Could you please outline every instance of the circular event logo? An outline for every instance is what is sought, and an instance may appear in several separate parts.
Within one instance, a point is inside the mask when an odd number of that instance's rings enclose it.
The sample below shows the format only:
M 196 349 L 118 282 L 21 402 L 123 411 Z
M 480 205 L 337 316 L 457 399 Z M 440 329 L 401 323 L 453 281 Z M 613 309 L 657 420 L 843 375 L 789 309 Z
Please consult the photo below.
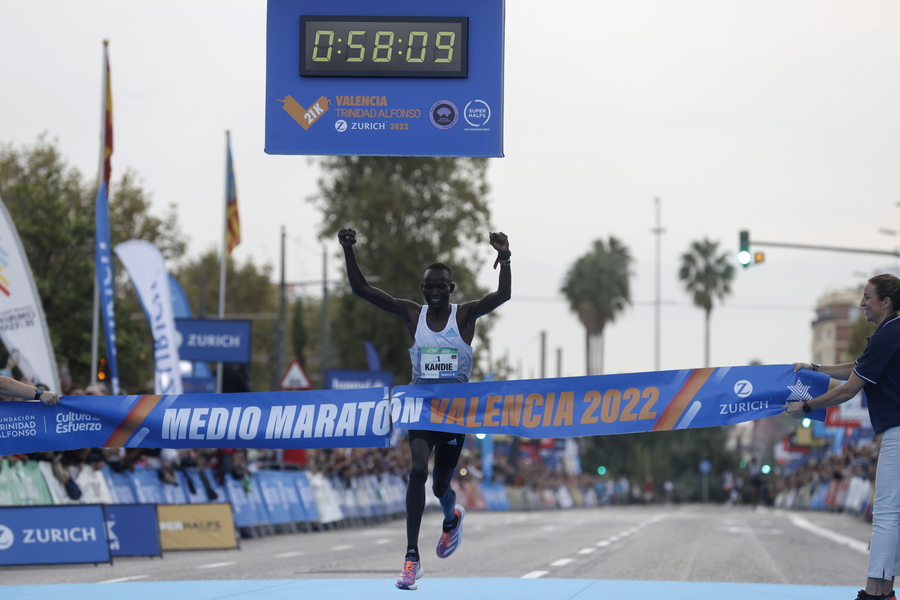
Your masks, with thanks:
M 5 550 L 11 547 L 14 541 L 14 534 L 9 528 L 4 525 L 0 525 L 0 550 Z
M 463 114 L 464 118 L 469 125 L 473 127 L 482 127 L 487 124 L 491 116 L 491 111 L 489 105 L 483 100 L 477 99 L 469 102 L 466 106 Z
M 442 100 L 433 104 L 430 110 L 429 114 L 431 122 L 436 128 L 444 130 L 452 128 L 457 123 L 459 116 L 459 112 L 455 104 L 448 100 Z
M 345 132 L 348 128 L 347 122 L 345 120 L 341 119 L 335 122 L 335 127 L 336 131 L 341 132 Z
M 752 383 L 746 380 L 741 380 L 736 382 L 734 386 L 734 392 L 738 397 L 743 398 L 750 396 L 752 394 L 753 388 Z

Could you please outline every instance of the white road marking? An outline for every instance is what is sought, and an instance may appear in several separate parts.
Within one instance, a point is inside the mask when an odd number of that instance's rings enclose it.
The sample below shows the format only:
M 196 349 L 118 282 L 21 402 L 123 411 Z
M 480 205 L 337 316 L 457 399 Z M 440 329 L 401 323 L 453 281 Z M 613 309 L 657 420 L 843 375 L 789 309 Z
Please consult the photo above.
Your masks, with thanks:
M 610 537 L 609 539 L 600 541 L 596 543 L 596 547 L 604 547 L 638 532 L 647 525 L 652 524 L 664 518 L 664 515 L 658 515 L 637 526 L 626 530 L 615 536 Z M 572 558 L 562 558 L 551 563 L 551 566 L 557 567 L 564 566 L 576 560 Z M 534 571 L 527 574 L 522 578 L 538 578 L 548 573 L 550 571 Z M 596 548 L 582 548 L 577 553 L 580 555 L 586 555 L 595 552 Z M 556 528 L 553 526 L 545 526 L 543 530 L 551 530 Z
M 136 580 L 147 578 L 149 576 L 131 576 L 129 577 L 125 577 L 109 580 L 98 582 L 101 583 L 118 583 Z
M 729 533 L 736 534 L 741 533 L 766 534 L 778 535 L 783 532 L 779 529 L 758 529 L 747 527 L 728 526 L 724 529 Z
M 340 545 L 333 547 L 332 550 L 337 551 L 341 551 L 351 549 L 355 546 L 352 545 Z
M 228 562 L 212 563 L 211 564 L 203 565 L 198 566 L 197 569 L 208 569 L 219 568 L 229 566 L 236 564 L 233 560 Z
M 381 545 L 386 544 L 391 542 L 391 538 L 383 538 L 376 540 L 373 542 L 377 545 Z
M 280 553 L 275 555 L 276 558 L 287 558 L 291 557 L 300 556 L 304 554 L 304 552 L 300 551 L 295 551 L 293 552 L 288 552 Z
M 864 554 L 868 554 L 868 544 L 855 539 L 820 527 L 813 524 L 805 518 L 791 514 L 790 521 L 797 527 L 803 529 L 839 544 L 847 546 Z
M 539 578 L 549 573 L 549 571 L 542 571 L 538 570 L 540 571 L 533 571 L 522 576 L 522 578 Z

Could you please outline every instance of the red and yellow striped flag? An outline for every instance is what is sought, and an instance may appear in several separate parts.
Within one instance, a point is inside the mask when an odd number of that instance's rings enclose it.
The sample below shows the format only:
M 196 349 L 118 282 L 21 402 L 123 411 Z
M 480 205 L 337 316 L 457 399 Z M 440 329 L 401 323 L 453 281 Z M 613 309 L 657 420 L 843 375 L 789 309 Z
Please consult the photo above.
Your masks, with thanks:
M 111 174 L 111 157 L 113 150 L 112 98 L 111 90 L 110 71 L 108 56 L 107 51 L 108 42 L 104 39 L 104 58 L 106 74 L 104 118 L 103 147 L 103 156 L 102 179 L 105 184 L 108 193 Z
M 226 199 L 226 255 L 230 256 L 231 252 L 241 242 L 240 233 L 240 224 L 238 210 L 237 198 L 230 142 L 230 132 L 227 133 Z

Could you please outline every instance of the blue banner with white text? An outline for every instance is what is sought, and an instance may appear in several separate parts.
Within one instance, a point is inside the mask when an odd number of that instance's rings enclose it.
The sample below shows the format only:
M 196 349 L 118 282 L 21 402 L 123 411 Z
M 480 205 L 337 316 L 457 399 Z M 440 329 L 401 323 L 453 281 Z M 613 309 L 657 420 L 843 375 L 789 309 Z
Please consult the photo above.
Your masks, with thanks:
M 198 319 L 184 318 L 175 318 L 175 326 L 180 336 L 178 344 L 179 356 L 180 360 L 238 363 L 250 363 L 251 325 L 249 320 Z
M 102 506 L 97 505 L 75 506 L 44 506 L 0 508 L 0 531 L 4 531 L 3 540 L 0 544 L 0 565 L 26 565 L 92 563 L 111 562 L 111 558 Z
M 814 398 L 827 390 L 830 377 L 807 370 L 794 373 L 791 365 L 770 365 L 695 369 L 582 377 L 454 384 L 399 386 L 393 389 L 392 412 L 395 428 L 432 430 L 462 433 L 510 434 L 533 438 L 555 438 L 644 432 L 728 425 L 780 414 L 785 403 Z M 825 420 L 825 409 L 810 414 L 813 419 Z
M 391 422 L 388 388 L 358 389 L 360 390 L 201 394 L 112 396 L 64 396 L 58 405 L 48 406 L 38 402 L 0 402 L 0 455 L 94 447 L 189 448 L 315 448 L 388 447 Z
M 124 396 L 66 396 L 56 407 L 34 402 L 0 402 L 0 455 L 93 447 L 192 448 L 315 448 L 388 447 L 391 429 L 418 429 L 467 433 L 510 434 L 533 438 L 555 438 L 618 434 L 728 425 L 780 414 L 786 402 L 808 400 L 827 391 L 829 376 L 809 371 L 794 372 L 790 365 L 712 368 L 567 378 L 314 391 Z M 811 413 L 813 419 L 825 420 L 824 409 Z
M 110 392 L 115 395 L 119 393 L 119 381 L 117 364 L 116 333 L 114 314 L 114 291 L 113 286 L 114 280 L 113 267 L 110 249 L 110 240 L 108 216 L 108 190 L 106 181 L 101 181 L 96 197 L 95 218 L 95 235 L 96 239 L 95 254 L 96 281 L 99 290 L 100 306 L 100 313 L 103 320 L 107 355 L 107 363 L 110 380 Z

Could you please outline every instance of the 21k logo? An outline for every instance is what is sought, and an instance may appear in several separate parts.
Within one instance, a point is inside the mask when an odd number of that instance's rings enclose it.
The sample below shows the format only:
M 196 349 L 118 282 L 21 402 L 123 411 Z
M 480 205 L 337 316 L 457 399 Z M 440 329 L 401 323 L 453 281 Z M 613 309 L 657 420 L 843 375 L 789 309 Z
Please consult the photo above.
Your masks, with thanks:
M 329 100 L 323 96 L 317 100 L 307 109 L 301 106 L 292 96 L 288 95 L 283 99 L 275 99 L 283 104 L 283 109 L 306 131 L 323 114 L 328 111 Z

